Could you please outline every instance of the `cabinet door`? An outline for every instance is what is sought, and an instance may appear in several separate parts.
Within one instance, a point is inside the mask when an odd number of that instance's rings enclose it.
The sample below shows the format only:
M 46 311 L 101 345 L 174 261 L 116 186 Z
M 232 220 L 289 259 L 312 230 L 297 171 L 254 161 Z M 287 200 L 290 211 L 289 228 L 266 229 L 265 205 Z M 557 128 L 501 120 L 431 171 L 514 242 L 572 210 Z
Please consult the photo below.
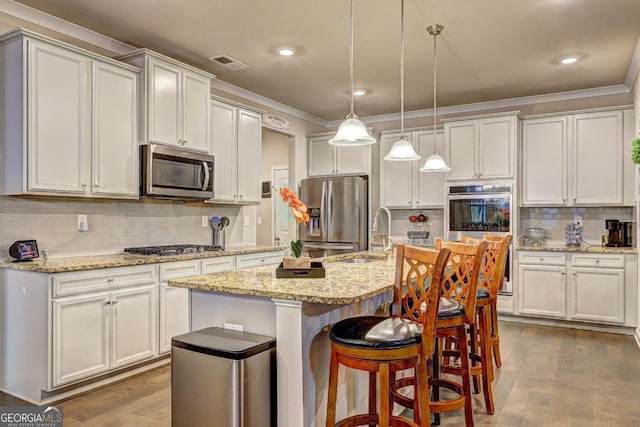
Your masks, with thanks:
M 473 179 L 477 177 L 475 161 L 477 157 L 477 124 L 474 122 L 446 123 L 444 127 L 445 131 L 445 160 L 447 160 L 451 169 L 447 179 L 454 180 Z
M 343 174 L 370 174 L 371 154 L 371 145 L 366 145 L 364 146 L 349 147 L 342 146 L 336 147 L 336 173 Z
M 571 280 L 569 286 L 569 318 L 574 320 L 624 324 L 625 320 L 624 300 L 625 290 L 625 269 L 587 268 L 573 267 L 571 271 Z
M 110 298 L 108 292 L 102 292 L 83 295 L 53 299 L 52 306 L 52 383 L 55 387 L 101 373 L 109 369 L 109 316 Z
M 574 161 L 572 174 L 573 204 L 582 205 L 620 205 L 624 204 L 623 179 L 624 170 L 623 163 L 623 113 L 619 111 L 582 114 L 573 117 L 573 138 L 572 157 Z
M 87 192 L 87 181 L 89 177 L 85 170 L 89 157 L 87 146 L 90 135 L 90 119 L 87 115 L 90 100 L 89 87 L 90 62 L 87 58 L 64 49 L 38 42 L 28 40 L 28 76 L 27 80 L 28 106 L 28 171 L 27 190 L 34 192 L 48 192 L 82 194 Z
M 548 118 L 527 120 L 523 122 L 522 161 L 522 205 L 531 206 L 565 205 L 567 201 L 567 151 L 569 132 L 569 121 L 567 117 Z
M 308 176 L 326 175 L 335 174 L 334 151 L 334 147 L 327 142 L 332 137 L 328 135 L 326 136 L 308 138 Z
M 94 61 L 93 65 L 92 128 L 92 191 L 93 195 L 138 197 L 138 129 L 137 125 L 138 109 L 137 76 L 134 72 Z
M 116 368 L 139 361 L 154 357 L 157 351 L 157 284 L 128 288 L 111 292 L 111 306 L 112 310 L 111 321 L 111 367 Z
M 181 139 L 181 95 L 180 91 L 181 81 L 181 73 L 179 68 L 152 58 L 148 58 L 147 91 L 148 95 L 147 106 L 147 140 L 151 142 L 178 145 Z
M 237 111 L 236 107 L 213 100 L 211 103 L 210 116 L 211 114 L 211 153 L 215 156 L 214 171 L 214 198 L 211 200 L 227 202 L 234 202 L 236 194 L 235 189 L 237 188 L 236 177 L 236 168 L 237 162 L 236 157 Z
M 186 70 L 182 72 L 183 104 L 183 111 L 182 136 L 183 146 L 187 148 L 208 152 L 210 148 L 209 140 L 210 130 L 209 126 L 210 114 L 209 116 L 211 83 L 209 78 Z
M 171 343 L 172 337 L 187 333 L 189 332 L 189 320 L 190 316 L 189 305 L 189 289 L 173 287 L 169 286 L 165 283 L 160 283 L 160 332 L 159 353 L 165 353 L 171 351 Z
M 565 267 L 555 267 L 532 265 L 519 265 L 519 275 L 518 290 L 519 294 L 520 310 L 519 314 L 540 316 L 554 318 L 566 318 L 566 286 Z
M 399 133 L 381 135 L 380 142 L 380 205 L 388 207 L 410 208 L 414 205 L 413 188 L 413 170 L 415 166 L 411 164 L 417 162 L 391 161 L 386 161 L 382 158 L 390 152 L 392 145 L 401 137 Z
M 478 151 L 477 168 L 478 178 L 486 179 L 501 178 L 513 178 L 515 175 L 515 154 L 516 130 L 517 122 L 515 117 L 511 116 L 507 117 L 501 117 L 478 120 Z
M 433 154 L 434 148 L 434 138 L 433 131 L 421 131 L 416 133 L 414 139 L 418 148 L 418 154 L 422 157 L 414 168 L 414 174 L 417 174 L 417 188 L 415 189 L 416 197 L 416 203 L 418 207 L 428 207 L 443 208 L 445 203 L 445 183 L 446 173 L 437 172 L 433 173 L 421 172 L 419 170 L 429 156 Z M 444 154 L 444 133 L 441 131 L 436 133 L 435 138 L 435 147 L 438 153 Z
M 250 111 L 238 109 L 237 138 L 237 191 L 239 203 L 260 203 L 262 194 L 261 181 L 261 162 L 262 128 L 261 115 Z

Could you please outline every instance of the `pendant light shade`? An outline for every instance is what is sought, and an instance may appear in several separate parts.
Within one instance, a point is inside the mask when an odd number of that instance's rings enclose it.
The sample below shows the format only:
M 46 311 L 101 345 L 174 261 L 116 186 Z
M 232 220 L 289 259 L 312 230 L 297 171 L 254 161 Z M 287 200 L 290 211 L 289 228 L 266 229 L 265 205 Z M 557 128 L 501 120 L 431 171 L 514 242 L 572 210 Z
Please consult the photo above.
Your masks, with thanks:
M 434 77 L 433 94 L 433 137 L 434 149 L 433 154 L 429 156 L 420 170 L 420 172 L 448 172 L 451 168 L 446 163 L 444 159 L 437 153 L 436 144 L 436 127 L 437 107 L 436 103 L 437 85 L 437 36 L 443 31 L 444 27 L 438 24 L 427 26 L 427 31 L 433 36 L 434 44 L 434 62 L 433 73 Z
M 421 158 L 415 151 L 412 144 L 405 139 L 404 130 L 404 0 L 401 0 L 401 36 L 400 61 L 401 111 L 401 130 L 400 139 L 394 143 L 389 153 L 384 158 L 385 161 L 411 161 L 418 160 Z
M 354 66 L 353 53 L 354 49 L 353 12 L 353 0 L 350 0 L 350 73 L 351 95 L 350 112 L 347 116 L 344 122 L 341 123 L 335 136 L 329 140 L 329 144 L 340 146 L 354 146 L 369 145 L 376 142 L 375 138 L 370 136 L 365 126 L 354 112 Z
M 394 143 L 390 151 L 384 158 L 384 160 L 389 161 L 405 161 L 418 160 L 421 158 L 415 151 L 411 143 L 402 136 L 401 139 Z

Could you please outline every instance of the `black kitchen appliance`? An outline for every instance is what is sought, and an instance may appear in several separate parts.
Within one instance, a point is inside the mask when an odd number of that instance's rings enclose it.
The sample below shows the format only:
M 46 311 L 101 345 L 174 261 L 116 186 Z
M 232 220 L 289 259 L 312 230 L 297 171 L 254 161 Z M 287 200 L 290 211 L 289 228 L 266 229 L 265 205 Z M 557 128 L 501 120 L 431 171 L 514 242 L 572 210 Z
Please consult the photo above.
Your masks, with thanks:
M 36 240 L 24 240 L 22 241 L 16 241 L 10 246 L 9 251 L 10 256 L 16 259 L 16 261 L 28 261 L 35 258 L 39 258 L 39 253 L 37 244 Z
M 605 225 L 608 232 L 606 247 L 632 247 L 632 222 L 626 222 L 613 219 L 605 219 Z

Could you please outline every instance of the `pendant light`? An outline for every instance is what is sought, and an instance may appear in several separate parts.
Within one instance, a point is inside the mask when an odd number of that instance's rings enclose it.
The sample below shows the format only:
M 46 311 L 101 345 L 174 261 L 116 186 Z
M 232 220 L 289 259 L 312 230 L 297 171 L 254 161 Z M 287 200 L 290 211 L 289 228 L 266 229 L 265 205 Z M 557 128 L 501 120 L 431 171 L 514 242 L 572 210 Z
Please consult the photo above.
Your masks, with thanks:
M 369 145 L 376 142 L 375 138 L 370 136 L 365 126 L 354 112 L 354 62 L 353 55 L 354 49 L 353 0 L 350 0 L 350 70 L 351 96 L 350 111 L 345 120 L 341 123 L 335 136 L 329 140 L 329 144 L 340 146 L 354 146 Z
M 418 160 L 421 158 L 415 151 L 411 143 L 406 140 L 404 133 L 404 0 L 401 0 L 401 54 L 400 65 L 401 77 L 400 81 L 401 91 L 401 131 L 399 140 L 394 143 L 389 153 L 383 159 L 387 161 L 409 161 Z
M 431 156 L 428 157 L 420 171 L 421 172 L 448 172 L 451 168 L 446 163 L 444 159 L 437 153 L 436 142 L 436 121 L 437 111 L 436 100 L 437 78 L 437 36 L 443 31 L 444 27 L 438 24 L 427 26 L 427 31 L 433 36 L 434 44 L 434 62 L 433 73 L 434 77 L 433 94 L 433 136 L 434 150 Z

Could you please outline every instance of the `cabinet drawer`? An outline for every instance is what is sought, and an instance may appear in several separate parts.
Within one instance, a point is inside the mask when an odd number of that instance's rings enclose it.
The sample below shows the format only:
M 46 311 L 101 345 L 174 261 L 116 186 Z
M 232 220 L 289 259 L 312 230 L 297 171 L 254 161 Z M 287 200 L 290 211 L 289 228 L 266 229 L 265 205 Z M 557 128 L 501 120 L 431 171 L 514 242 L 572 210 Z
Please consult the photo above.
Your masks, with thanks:
M 549 265 L 566 265 L 566 253 L 535 252 L 519 252 L 518 258 L 520 264 L 526 264 Z
M 202 274 L 206 274 L 223 272 L 230 271 L 234 270 L 235 266 L 234 257 L 232 256 L 228 256 L 226 257 L 217 257 L 205 259 L 201 261 L 201 266 Z
M 611 255 L 589 254 L 573 254 L 571 257 L 571 265 L 577 267 L 592 267 L 615 268 L 625 268 L 625 255 Z
M 197 260 L 192 260 L 188 261 L 182 261 L 160 264 L 160 282 L 165 282 L 172 279 L 186 277 L 200 274 L 200 262 Z
M 282 261 L 282 252 L 276 252 L 257 253 L 238 255 L 236 258 L 236 268 L 239 269 L 254 267 L 258 266 L 278 264 Z
M 157 282 L 157 266 L 151 265 L 147 266 L 124 267 L 112 268 L 74 272 L 62 273 L 52 275 L 52 296 L 55 297 L 128 286 L 132 286 L 148 284 L 152 284 Z

